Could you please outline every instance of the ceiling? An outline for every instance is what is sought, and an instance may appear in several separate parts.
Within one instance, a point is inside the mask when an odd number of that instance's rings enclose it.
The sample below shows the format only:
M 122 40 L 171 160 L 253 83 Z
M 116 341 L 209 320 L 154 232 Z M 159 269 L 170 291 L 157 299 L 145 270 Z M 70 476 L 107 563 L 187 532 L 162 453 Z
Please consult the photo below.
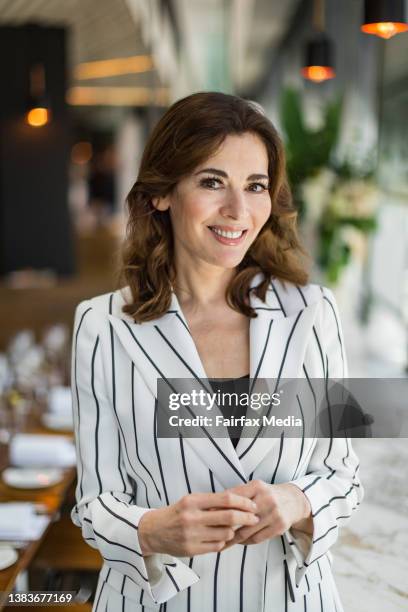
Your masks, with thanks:
M 235 81 L 239 89 L 247 90 L 262 77 L 271 57 L 283 38 L 291 22 L 300 0 L 287 0 L 283 2 L 278 0 L 233 0 L 233 13 L 240 26 L 235 28 L 233 22 L 230 29 L 232 40 L 232 58 L 240 56 L 240 64 L 233 61 L 231 63 L 232 68 L 237 67 L 235 74 Z
M 79 63 L 119 57 L 128 57 L 147 53 L 141 34 L 141 23 L 130 12 L 125 0 L 0 0 L 0 24 L 16 25 L 31 22 L 47 25 L 65 26 L 69 29 L 68 44 L 68 54 L 72 86 L 75 80 L 72 70 Z M 124 75 L 107 79 L 94 79 L 90 82 L 81 83 L 88 85 L 107 85 L 148 86 L 155 78 L 147 72 Z
M 0 0 L 0 23 L 11 25 L 32 22 L 65 26 L 69 28 L 68 55 L 70 86 L 145 88 L 169 88 L 169 101 L 196 90 L 216 87 L 235 92 L 244 89 L 261 77 L 271 53 L 286 31 L 299 0 L 178 0 Z M 74 70 L 78 64 L 112 58 L 120 58 L 147 54 L 152 60 L 152 68 L 141 72 L 77 81 Z

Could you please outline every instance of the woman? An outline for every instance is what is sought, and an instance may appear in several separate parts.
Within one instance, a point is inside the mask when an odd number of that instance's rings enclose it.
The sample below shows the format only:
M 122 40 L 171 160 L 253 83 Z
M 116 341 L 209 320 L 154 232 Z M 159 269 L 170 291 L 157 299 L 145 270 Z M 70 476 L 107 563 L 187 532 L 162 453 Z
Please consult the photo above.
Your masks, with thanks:
M 137 180 L 128 197 L 129 217 L 123 253 L 124 289 L 84 301 L 77 307 L 73 343 L 72 383 L 79 478 L 71 520 L 82 529 L 85 540 L 100 551 L 104 561 L 99 577 L 93 610 L 187 612 L 228 611 L 253 612 L 278 610 L 339 612 L 343 609 L 332 577 L 330 548 L 364 494 L 358 478 L 358 461 L 348 439 L 336 438 L 236 437 L 225 428 L 225 437 L 184 437 L 181 432 L 169 439 L 158 437 L 158 380 L 192 380 L 216 385 L 215 378 L 244 381 L 287 378 L 340 378 L 347 375 L 342 333 L 336 303 L 330 289 L 310 283 L 299 259 L 303 252 L 296 235 L 296 215 L 286 181 L 284 150 L 274 127 L 256 105 L 234 96 L 210 92 L 193 94 L 175 103 L 162 117 L 146 145 Z

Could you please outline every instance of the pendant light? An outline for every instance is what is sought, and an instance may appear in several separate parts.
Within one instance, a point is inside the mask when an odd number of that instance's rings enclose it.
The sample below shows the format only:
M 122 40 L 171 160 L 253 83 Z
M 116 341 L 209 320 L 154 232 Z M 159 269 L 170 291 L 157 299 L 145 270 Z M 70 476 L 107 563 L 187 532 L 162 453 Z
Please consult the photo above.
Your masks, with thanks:
M 26 116 L 26 122 L 32 127 L 40 127 L 46 125 L 50 120 L 50 112 L 49 105 L 46 99 L 45 92 L 45 70 L 43 64 L 36 64 L 31 67 L 30 74 L 30 82 L 28 106 Z
M 387 39 L 397 34 L 408 30 L 408 24 L 405 7 L 405 0 L 365 0 L 364 7 L 364 22 L 361 29 L 364 33 L 371 34 Z
M 303 77 L 314 82 L 319 83 L 335 77 L 336 76 L 333 63 L 333 44 L 324 32 L 324 0 L 314 0 L 313 11 L 313 25 L 316 32 L 315 36 L 307 43 L 305 51 L 305 61 L 301 71 Z

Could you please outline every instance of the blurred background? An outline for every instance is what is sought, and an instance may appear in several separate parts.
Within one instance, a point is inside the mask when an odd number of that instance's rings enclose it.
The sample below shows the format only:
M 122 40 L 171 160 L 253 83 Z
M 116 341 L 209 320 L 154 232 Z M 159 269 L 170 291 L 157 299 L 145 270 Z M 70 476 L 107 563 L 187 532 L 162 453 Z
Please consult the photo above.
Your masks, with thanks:
M 258 102 L 278 129 L 286 145 L 290 183 L 298 206 L 301 235 L 313 258 L 312 281 L 332 287 L 340 308 L 351 377 L 407 378 L 408 357 L 408 1 L 397 0 L 109 0 L 0 0 L 0 64 L 3 82 L 0 103 L 0 524 L 0 591 L 59 589 L 80 591 L 88 603 L 77 603 L 77 610 L 90 610 L 101 557 L 85 543 L 69 518 L 75 484 L 70 397 L 70 347 L 74 308 L 81 300 L 115 289 L 115 269 L 126 222 L 124 201 L 136 177 L 146 138 L 159 118 L 175 100 L 199 90 L 219 90 Z M 406 476 L 408 449 L 405 439 L 355 440 L 367 499 L 337 543 L 334 566 L 346 610 L 408 610 L 408 486 Z

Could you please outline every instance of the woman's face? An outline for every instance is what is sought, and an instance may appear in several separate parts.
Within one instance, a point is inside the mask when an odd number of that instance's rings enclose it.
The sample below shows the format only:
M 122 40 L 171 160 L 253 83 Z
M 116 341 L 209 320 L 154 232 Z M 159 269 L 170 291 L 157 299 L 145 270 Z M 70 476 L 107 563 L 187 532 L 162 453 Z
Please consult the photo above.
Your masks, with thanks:
M 203 262 L 225 268 L 234 268 L 239 264 L 270 215 L 271 209 L 271 201 L 269 192 L 268 159 L 266 147 L 257 135 L 248 132 L 241 135 L 228 135 L 217 152 L 198 167 L 192 174 L 180 181 L 172 194 L 156 201 L 157 208 L 164 210 L 169 208 L 174 236 L 176 262 L 198 265 Z

